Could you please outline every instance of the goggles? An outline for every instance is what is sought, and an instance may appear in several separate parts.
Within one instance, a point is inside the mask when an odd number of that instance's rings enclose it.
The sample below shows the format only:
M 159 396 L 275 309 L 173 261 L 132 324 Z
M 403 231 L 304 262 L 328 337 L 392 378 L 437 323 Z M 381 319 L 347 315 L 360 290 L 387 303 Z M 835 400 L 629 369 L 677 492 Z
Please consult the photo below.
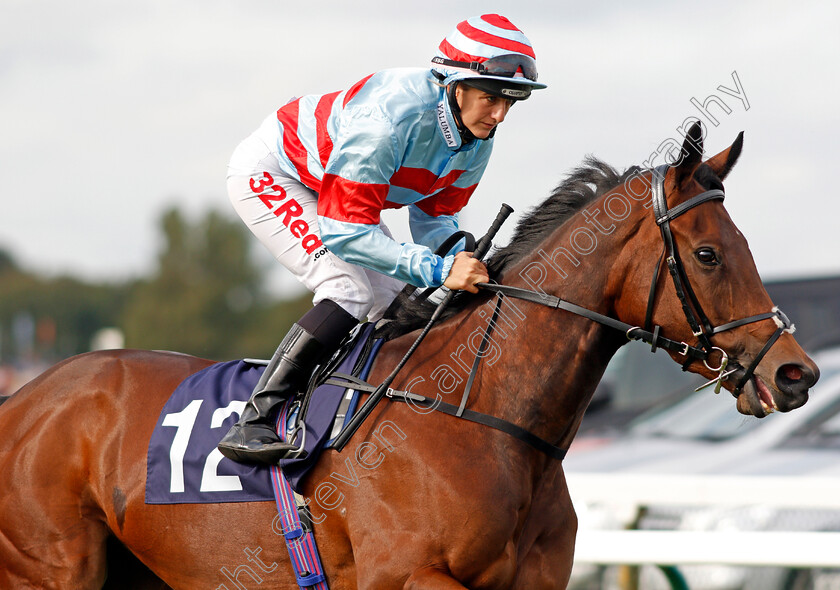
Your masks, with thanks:
M 537 79 L 536 61 L 532 58 L 521 54 L 508 54 L 491 58 L 483 62 L 469 62 L 452 60 L 437 56 L 432 58 L 431 62 L 447 67 L 452 67 L 468 69 L 480 75 L 486 75 L 513 78 L 520 72 L 523 77 L 536 83 Z

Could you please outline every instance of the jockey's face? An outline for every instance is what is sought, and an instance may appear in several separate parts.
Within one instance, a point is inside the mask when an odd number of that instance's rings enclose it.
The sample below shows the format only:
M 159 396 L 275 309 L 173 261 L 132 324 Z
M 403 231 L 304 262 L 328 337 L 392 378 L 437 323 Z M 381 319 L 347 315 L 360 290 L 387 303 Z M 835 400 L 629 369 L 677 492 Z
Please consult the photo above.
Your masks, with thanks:
M 486 139 L 494 128 L 505 119 L 507 113 L 514 101 L 498 97 L 479 89 L 467 86 L 459 83 L 456 89 L 456 99 L 460 108 L 463 123 L 477 139 Z

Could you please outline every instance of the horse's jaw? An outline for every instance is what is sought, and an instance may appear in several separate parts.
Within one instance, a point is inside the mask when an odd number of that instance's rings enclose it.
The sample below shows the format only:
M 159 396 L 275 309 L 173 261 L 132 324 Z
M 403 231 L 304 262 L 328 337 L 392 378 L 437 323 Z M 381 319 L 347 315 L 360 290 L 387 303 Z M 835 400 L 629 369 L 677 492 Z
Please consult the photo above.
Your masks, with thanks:
M 754 375 L 744 386 L 741 392 L 737 395 L 736 408 L 740 413 L 757 417 L 762 418 L 779 409 L 779 407 L 773 396 L 773 393 L 760 377 Z
M 741 414 L 762 418 L 776 411 L 786 412 L 802 406 L 808 399 L 807 393 L 797 398 L 794 403 L 789 403 L 782 407 L 777 401 L 777 395 L 759 378 L 754 377 L 746 384 L 737 398 L 736 407 Z
M 810 386 L 814 384 L 818 378 L 818 373 L 809 375 L 803 379 L 802 370 L 798 367 L 791 365 L 786 365 L 781 368 L 775 380 L 769 379 L 758 372 L 749 379 L 737 395 L 736 408 L 740 413 L 762 418 L 776 411 L 787 412 L 800 407 L 808 401 Z M 799 374 L 790 376 L 790 372 Z M 794 382 L 797 386 L 790 386 Z

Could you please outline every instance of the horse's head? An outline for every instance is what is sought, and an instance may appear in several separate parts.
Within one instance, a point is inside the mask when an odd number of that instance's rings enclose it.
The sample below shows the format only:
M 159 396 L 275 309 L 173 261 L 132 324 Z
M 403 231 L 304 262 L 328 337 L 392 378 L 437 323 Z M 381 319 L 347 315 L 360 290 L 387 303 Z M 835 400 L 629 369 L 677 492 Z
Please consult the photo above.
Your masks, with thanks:
M 726 150 L 703 162 L 702 130 L 698 122 L 689 131 L 683 145 L 681 160 L 675 165 L 658 167 L 652 174 L 632 178 L 624 187 L 636 193 L 647 182 L 657 225 L 643 238 L 656 244 L 651 251 L 664 251 L 662 258 L 652 264 L 651 291 L 633 298 L 631 315 L 644 320 L 646 328 L 670 339 L 688 343 L 682 350 L 668 350 L 669 354 L 686 369 L 716 380 L 736 396 L 738 411 L 761 417 L 775 410 L 787 412 L 807 402 L 809 389 L 818 379 L 820 371 L 792 337 L 793 327 L 771 301 L 761 282 L 746 240 L 731 219 L 723 205 L 723 181 L 736 163 L 742 149 L 743 133 Z

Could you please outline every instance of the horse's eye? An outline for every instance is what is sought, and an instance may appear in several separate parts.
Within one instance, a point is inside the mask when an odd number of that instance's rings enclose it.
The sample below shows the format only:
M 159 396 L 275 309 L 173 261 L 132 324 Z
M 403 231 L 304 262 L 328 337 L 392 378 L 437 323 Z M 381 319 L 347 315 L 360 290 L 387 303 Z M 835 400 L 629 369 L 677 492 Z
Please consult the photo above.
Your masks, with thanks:
M 718 259 L 717 255 L 713 249 L 706 247 L 697 250 L 695 253 L 696 258 L 702 263 L 709 266 L 716 265 L 720 264 L 720 260 Z

